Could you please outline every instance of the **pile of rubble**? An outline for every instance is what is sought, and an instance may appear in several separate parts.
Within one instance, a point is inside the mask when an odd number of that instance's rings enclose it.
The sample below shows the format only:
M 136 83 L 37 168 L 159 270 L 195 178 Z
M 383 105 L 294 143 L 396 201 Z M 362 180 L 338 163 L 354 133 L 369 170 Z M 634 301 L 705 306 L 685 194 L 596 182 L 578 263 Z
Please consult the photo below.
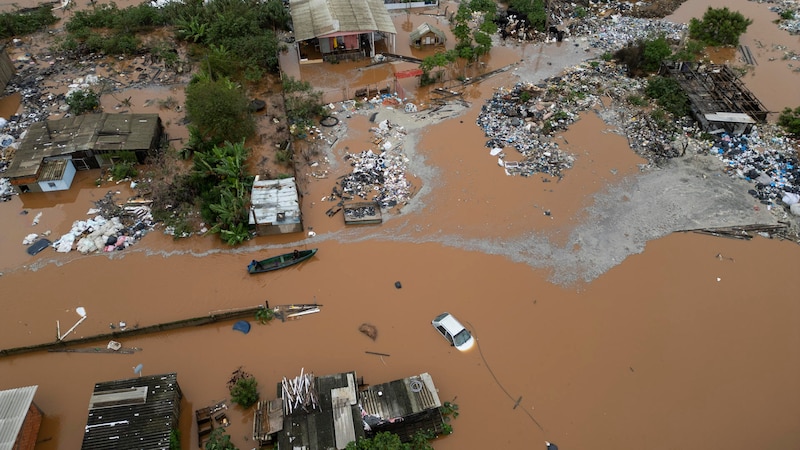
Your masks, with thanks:
M 96 207 L 88 211 L 89 215 L 98 214 L 93 218 L 86 220 L 76 220 L 69 231 L 52 244 L 58 252 L 66 253 L 75 250 L 85 254 L 101 251 L 108 252 L 122 250 L 132 245 L 155 227 L 155 223 L 150 212 L 149 206 L 144 204 L 119 206 L 115 200 L 114 193 L 109 192 L 101 199 L 94 203 Z
M 591 61 L 566 70 L 561 76 L 549 78 L 538 84 L 520 82 L 510 89 L 500 89 L 483 106 L 476 123 L 483 129 L 487 139 L 486 146 L 491 149 L 491 154 L 500 158 L 499 164 L 510 174 L 528 176 L 538 173 L 543 173 L 562 178 L 564 170 L 571 168 L 574 158 L 562 151 L 552 139 L 553 132 L 567 129 L 578 118 L 580 113 L 598 104 L 600 92 L 615 99 L 624 99 L 633 92 L 637 92 L 642 88 L 641 81 L 626 77 L 623 68 L 612 63 L 600 61 Z M 635 150 L 652 151 L 656 142 L 670 142 L 661 135 L 661 131 L 647 124 L 645 120 L 624 121 L 624 129 L 632 135 L 631 143 Z M 503 150 L 511 146 L 522 155 L 522 161 L 505 161 L 506 154 Z
M 412 186 L 405 174 L 408 160 L 402 152 L 402 143 L 406 133 L 403 127 L 393 125 L 387 120 L 383 120 L 379 125 L 370 130 L 374 135 L 373 143 L 378 146 L 379 151 L 367 150 L 357 153 L 348 153 L 343 157 L 352 167 L 352 171 L 340 179 L 338 186 L 333 188 L 331 196 L 322 199 L 333 202 L 340 197 L 339 207 L 346 201 L 353 200 L 357 197 L 363 200 L 374 201 L 383 208 L 389 208 L 406 203 L 411 196 Z
M 612 52 L 624 47 L 629 43 L 663 36 L 670 42 L 680 42 L 687 31 L 687 25 L 660 20 L 645 19 L 618 15 L 600 16 L 591 15 L 585 20 L 574 26 L 573 34 L 584 35 L 588 36 L 591 47 L 597 48 L 603 51 Z
M 756 129 L 748 135 L 734 136 L 722 134 L 716 138 L 710 148 L 710 152 L 718 157 L 725 165 L 728 174 L 754 182 L 754 188 L 748 192 L 769 208 L 784 205 L 795 215 L 800 216 L 800 167 L 798 163 L 797 150 L 787 138 L 774 136 L 764 140 Z

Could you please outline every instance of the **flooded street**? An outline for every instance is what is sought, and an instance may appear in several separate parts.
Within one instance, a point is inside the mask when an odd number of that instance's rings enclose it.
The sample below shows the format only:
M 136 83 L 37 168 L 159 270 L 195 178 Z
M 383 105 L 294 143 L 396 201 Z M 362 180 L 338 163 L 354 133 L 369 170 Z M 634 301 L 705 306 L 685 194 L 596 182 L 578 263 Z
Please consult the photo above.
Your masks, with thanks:
M 330 202 L 322 201 L 348 167 L 343 155 L 373 148 L 369 114 L 400 124 L 404 112 L 380 106 L 349 118 L 339 115 L 347 134 L 326 150 L 331 161 L 327 178 L 314 178 L 310 166 L 297 169 L 303 192 L 303 222 L 316 236 L 259 237 L 233 249 L 213 235 L 175 241 L 157 229 L 124 251 L 88 255 L 55 253 L 51 248 L 31 257 L 20 244 L 27 234 L 51 230 L 54 241 L 110 190 L 123 200 L 132 194 L 128 183 L 105 182 L 96 188 L 99 171 L 78 172 L 70 191 L 16 196 L 0 206 L 0 350 L 53 341 L 58 320 L 62 331 L 79 319 L 75 308 L 84 307 L 88 316 L 70 338 L 106 333 L 121 321 L 140 327 L 245 307 L 318 302 L 322 312 L 293 320 L 256 324 L 247 335 L 233 330 L 230 322 L 125 339 L 122 345 L 142 349 L 132 354 L 43 352 L 0 358 L 0 389 L 38 384 L 35 401 L 45 415 L 36 450 L 71 450 L 80 447 L 94 383 L 132 377 L 139 363 L 145 375 L 176 372 L 184 396 L 181 427 L 183 449 L 198 448 L 194 411 L 229 397 L 225 383 L 239 366 L 257 378 L 262 399 L 275 398 L 277 383 L 305 371 L 319 375 L 355 371 L 369 385 L 430 372 L 442 399 L 460 406 L 453 434 L 432 442 L 436 449 L 544 449 L 545 439 L 564 449 L 800 449 L 800 305 L 791 287 L 800 263 L 800 247 L 794 242 L 757 238 L 747 241 L 676 232 L 642 244 L 634 240 L 620 244 L 602 231 L 613 227 L 613 217 L 599 218 L 590 208 L 613 186 L 631 183 L 645 161 L 631 150 L 626 140 L 591 111 L 554 140 L 577 159 L 562 179 L 538 174 L 529 178 L 507 176 L 484 144 L 487 138 L 476 122 L 482 104 L 498 89 L 518 81 L 513 70 L 471 86 L 465 96 L 471 107 L 434 125 L 408 123 L 404 149 L 416 194 L 405 208 L 384 215 L 384 224 L 345 228 L 341 214 L 327 217 Z M 725 5 L 755 20 L 742 42 L 751 47 L 760 64 L 743 80 L 772 112 L 799 105 L 798 76 L 771 46 L 788 45 L 800 53 L 799 37 L 776 31 L 767 5 L 738 0 Z M 161 107 L 167 97 L 183 103 L 182 89 L 166 88 L 121 91 L 101 99 L 105 111 L 159 112 L 176 147 L 187 136 L 176 107 Z M 511 64 L 520 55 L 545 74 L 560 51 L 579 58 L 584 49 L 508 45 L 495 54 L 491 69 Z M 478 345 L 463 354 L 450 347 L 429 324 L 442 311 L 450 311 L 473 332 Z M 320 249 L 309 261 L 280 271 L 248 276 L 247 263 L 295 249 Z M 230 406 L 228 432 L 239 449 L 252 449 L 252 411 Z M 595 263 L 587 251 L 606 240 L 610 268 L 576 273 Z M 675 13 L 674 20 L 701 16 L 708 4 L 690 0 Z M 386 65 L 363 75 L 377 84 L 393 73 Z M 401 16 L 406 34 L 421 22 L 420 16 Z M 374 342 L 357 330 L 363 322 L 379 330 Z M 426 91 L 408 94 L 427 102 Z M 342 64 L 329 76 L 344 77 Z M 574 282 L 559 282 L 574 270 Z

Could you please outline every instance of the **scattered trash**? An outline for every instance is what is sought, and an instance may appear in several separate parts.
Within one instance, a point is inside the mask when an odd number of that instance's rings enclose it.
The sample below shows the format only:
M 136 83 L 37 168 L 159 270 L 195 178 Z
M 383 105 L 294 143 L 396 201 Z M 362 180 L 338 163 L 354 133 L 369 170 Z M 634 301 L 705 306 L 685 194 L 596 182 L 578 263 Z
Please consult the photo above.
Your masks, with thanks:
M 143 364 L 139 363 L 141 364 L 139 364 L 133 368 L 134 373 L 140 376 L 141 376 L 143 368 Z
M 33 243 L 38 237 L 38 234 L 34 233 L 28 235 L 23 239 L 22 244 L 25 245 L 29 245 Z
M 373 325 L 368 323 L 364 323 L 359 326 L 359 331 L 367 336 L 374 341 L 377 337 L 377 332 L 378 334 L 377 328 Z
M 119 342 L 112 340 L 107 344 L 107 348 L 110 350 L 117 351 L 122 347 L 122 344 Z
M 396 281 L 394 284 L 394 285 L 397 289 L 401 289 L 402 287 L 402 285 L 400 281 Z
M 34 226 L 38 224 L 43 214 L 44 213 L 40 212 L 34 217 L 32 224 Z

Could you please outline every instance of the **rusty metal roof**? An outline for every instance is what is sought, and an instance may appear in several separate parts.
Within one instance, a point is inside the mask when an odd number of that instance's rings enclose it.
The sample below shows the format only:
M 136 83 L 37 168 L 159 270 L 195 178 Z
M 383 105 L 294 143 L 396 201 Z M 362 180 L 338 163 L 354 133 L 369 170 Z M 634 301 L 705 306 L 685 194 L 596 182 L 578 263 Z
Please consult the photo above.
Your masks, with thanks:
M 108 152 L 117 151 L 138 151 L 150 149 L 155 139 L 160 132 L 160 117 L 156 114 L 113 114 L 103 113 L 82 115 L 66 118 L 33 123 L 28 129 L 25 137 L 16 151 L 12 162 L 4 176 L 8 178 L 17 178 L 35 176 L 39 173 L 45 158 L 70 155 L 80 151 Z

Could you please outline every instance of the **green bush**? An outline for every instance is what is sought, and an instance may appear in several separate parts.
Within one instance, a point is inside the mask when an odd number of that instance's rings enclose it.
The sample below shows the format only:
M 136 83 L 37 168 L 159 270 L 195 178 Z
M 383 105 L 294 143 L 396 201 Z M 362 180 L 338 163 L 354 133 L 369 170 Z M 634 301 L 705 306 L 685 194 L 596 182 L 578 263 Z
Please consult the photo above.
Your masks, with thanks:
M 122 180 L 128 178 L 134 178 L 139 174 L 135 166 L 135 163 L 128 161 L 123 161 L 114 164 L 111 169 L 111 173 L 112 177 L 116 180 Z
M 17 12 L 8 12 L 0 14 L 0 39 L 4 39 L 33 33 L 42 29 L 49 25 L 56 23 L 58 20 L 52 12 L 52 6 L 48 4 L 40 6 L 32 10 L 23 13 Z
M 228 387 L 232 402 L 237 404 L 245 408 L 249 408 L 259 400 L 258 388 L 258 383 L 252 375 L 244 371 L 240 368 L 233 372 L 233 376 L 228 382 Z
M 66 97 L 66 102 L 73 114 L 78 115 L 92 111 L 98 108 L 100 104 L 98 95 L 90 90 L 83 90 L 79 89 L 74 91 Z
M 702 20 L 692 18 L 689 24 L 689 34 L 690 38 L 702 41 L 709 45 L 715 46 L 738 45 L 740 36 L 747 31 L 748 26 L 752 24 L 752 20 L 744 17 L 741 13 L 731 11 L 726 7 L 720 9 L 716 9 L 709 7 L 705 13 Z
M 226 434 L 224 428 L 216 428 L 212 430 L 212 431 L 204 447 L 207 450 L 239 450 L 231 441 L 230 436 Z
M 240 142 L 251 136 L 255 131 L 255 121 L 249 110 L 249 101 L 242 87 L 226 78 L 214 80 L 207 76 L 198 76 L 186 88 L 186 112 L 192 124 L 197 127 L 203 137 L 207 137 L 216 142 Z
M 681 117 L 689 114 L 690 110 L 688 98 L 677 81 L 671 78 L 657 76 L 649 79 L 645 91 L 649 98 L 655 99 L 660 106 L 672 114 L 676 117 Z
M 777 123 L 789 134 L 795 137 L 800 137 L 800 106 L 799 106 L 793 110 L 787 106 L 780 114 Z

